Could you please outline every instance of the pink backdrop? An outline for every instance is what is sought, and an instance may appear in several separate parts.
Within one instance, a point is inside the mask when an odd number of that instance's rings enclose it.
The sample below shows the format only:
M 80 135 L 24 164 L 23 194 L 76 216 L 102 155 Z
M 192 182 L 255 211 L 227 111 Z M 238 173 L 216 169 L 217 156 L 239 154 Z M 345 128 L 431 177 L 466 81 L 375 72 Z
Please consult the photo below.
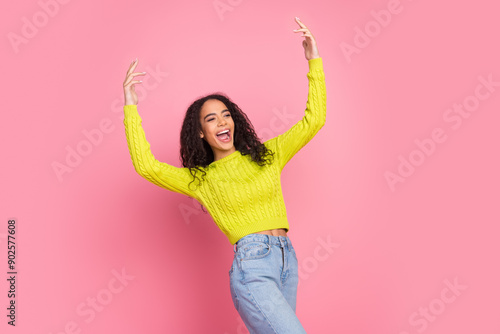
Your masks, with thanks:
M 315 35 L 324 64 L 328 97 L 327 125 L 283 170 L 282 181 L 291 229 L 289 234 L 297 250 L 300 270 L 297 313 L 308 333 L 378 334 L 449 333 L 499 333 L 499 187 L 500 61 L 498 7 L 495 1 L 266 1 L 262 0 L 152 1 L 102 1 L 34 0 L 11 3 L 1 12 L 2 52 L 2 146 L 0 252 L 1 265 L 0 296 L 2 333 L 209 333 L 228 334 L 247 333 L 230 299 L 228 272 L 233 256 L 232 247 L 207 214 L 191 198 L 157 187 L 135 173 L 128 151 L 123 124 L 123 78 L 132 59 L 139 58 L 138 70 L 149 71 L 140 94 L 139 110 L 147 136 L 156 158 L 179 167 L 179 135 L 184 112 L 194 99 L 209 92 L 224 91 L 246 112 L 264 140 L 282 133 L 303 117 L 307 96 L 307 63 L 293 17 L 298 15 Z M 16 329 L 8 325 L 7 227 L 11 218 L 16 219 Z

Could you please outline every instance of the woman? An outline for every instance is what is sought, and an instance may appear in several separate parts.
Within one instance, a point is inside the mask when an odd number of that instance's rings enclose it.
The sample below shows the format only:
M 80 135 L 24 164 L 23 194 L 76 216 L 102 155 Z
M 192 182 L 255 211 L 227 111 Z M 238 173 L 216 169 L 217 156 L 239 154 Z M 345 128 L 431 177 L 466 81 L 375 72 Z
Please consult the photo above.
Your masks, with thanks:
M 142 81 L 132 79 L 146 72 L 134 72 L 137 65 L 137 58 L 130 66 L 123 84 L 125 100 L 124 111 L 125 117 L 124 122 L 129 150 L 135 170 L 149 181 L 163 188 L 195 198 L 208 210 L 214 221 L 234 247 L 234 257 L 229 273 L 231 294 L 234 305 L 250 333 L 280 333 L 293 334 L 306 332 L 295 314 L 298 279 L 298 264 L 296 255 L 290 239 L 287 235 L 289 228 L 281 187 L 280 177 L 283 167 L 302 147 L 306 145 L 323 126 L 326 119 L 326 91 L 322 60 L 319 55 L 316 42 L 310 31 L 299 19 L 295 18 L 299 28 L 293 31 L 303 33 L 303 45 L 308 65 L 309 93 L 304 117 L 286 132 L 263 143 L 258 139 L 251 123 L 238 106 L 223 94 L 211 94 L 194 101 L 186 112 L 181 131 L 181 155 L 184 168 L 179 168 L 160 162 L 153 156 L 141 125 L 142 120 L 137 111 L 137 95 L 134 90 L 134 85 Z

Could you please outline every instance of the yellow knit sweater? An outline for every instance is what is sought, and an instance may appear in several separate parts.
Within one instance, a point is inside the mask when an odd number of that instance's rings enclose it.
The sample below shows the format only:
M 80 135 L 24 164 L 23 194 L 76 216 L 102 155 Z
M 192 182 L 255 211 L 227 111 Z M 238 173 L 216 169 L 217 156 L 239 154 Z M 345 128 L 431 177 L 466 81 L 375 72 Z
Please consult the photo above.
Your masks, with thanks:
M 213 162 L 203 170 L 207 173 L 200 186 L 197 179 L 188 187 L 193 178 L 188 168 L 179 168 L 156 160 L 151 151 L 142 126 L 142 120 L 135 105 L 124 105 L 124 122 L 129 151 L 136 172 L 149 181 L 159 186 L 194 198 L 206 208 L 217 225 L 228 238 L 230 243 L 234 244 L 242 237 L 248 234 L 266 230 L 281 228 L 289 229 L 286 209 L 282 193 L 280 176 L 283 168 L 292 157 L 313 138 L 326 122 L 326 89 L 322 58 L 308 60 L 309 70 L 307 76 L 309 83 L 308 97 L 304 117 L 284 133 L 264 142 L 267 148 L 274 152 L 274 164 L 261 166 L 251 160 L 250 155 L 242 155 L 238 150 L 223 158 Z M 201 177 L 198 171 L 197 177 Z

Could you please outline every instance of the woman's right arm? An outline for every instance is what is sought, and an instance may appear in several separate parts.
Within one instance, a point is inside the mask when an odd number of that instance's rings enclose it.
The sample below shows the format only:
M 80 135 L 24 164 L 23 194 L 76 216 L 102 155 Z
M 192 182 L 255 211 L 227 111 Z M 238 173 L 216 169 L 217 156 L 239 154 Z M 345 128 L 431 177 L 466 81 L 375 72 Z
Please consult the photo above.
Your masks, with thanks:
M 193 191 L 189 189 L 188 184 L 194 180 L 188 168 L 180 168 L 158 161 L 151 152 L 149 143 L 146 139 L 142 124 L 142 119 L 138 113 L 137 108 L 137 95 L 134 90 L 134 84 L 142 81 L 132 80 L 135 75 L 142 75 L 146 72 L 133 72 L 137 64 L 137 60 L 130 65 L 124 84 L 124 94 L 125 98 L 124 113 L 124 122 L 127 141 L 130 154 L 134 167 L 137 173 L 149 181 L 163 188 L 186 195 L 190 197 L 195 197 Z

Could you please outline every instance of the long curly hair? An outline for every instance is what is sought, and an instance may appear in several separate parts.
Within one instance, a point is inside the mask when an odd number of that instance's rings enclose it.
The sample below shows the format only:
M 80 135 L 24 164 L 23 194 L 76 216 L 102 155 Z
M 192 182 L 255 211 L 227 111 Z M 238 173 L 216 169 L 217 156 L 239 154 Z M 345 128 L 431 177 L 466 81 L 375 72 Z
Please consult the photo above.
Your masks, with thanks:
M 214 157 L 213 152 L 209 144 L 199 136 L 201 130 L 200 113 L 203 105 L 207 100 L 216 99 L 224 103 L 227 108 L 230 112 L 234 123 L 234 147 L 243 155 L 250 155 L 252 160 L 261 166 L 268 164 L 272 164 L 274 160 L 274 152 L 266 147 L 258 138 L 252 124 L 245 113 L 227 96 L 224 93 L 216 92 L 197 99 L 190 105 L 186 112 L 182 126 L 180 137 L 181 148 L 180 153 L 183 166 L 189 168 L 191 174 L 193 179 L 188 186 L 197 179 L 200 185 L 206 175 L 205 168 L 214 161 Z M 202 174 L 200 179 L 198 173 Z

